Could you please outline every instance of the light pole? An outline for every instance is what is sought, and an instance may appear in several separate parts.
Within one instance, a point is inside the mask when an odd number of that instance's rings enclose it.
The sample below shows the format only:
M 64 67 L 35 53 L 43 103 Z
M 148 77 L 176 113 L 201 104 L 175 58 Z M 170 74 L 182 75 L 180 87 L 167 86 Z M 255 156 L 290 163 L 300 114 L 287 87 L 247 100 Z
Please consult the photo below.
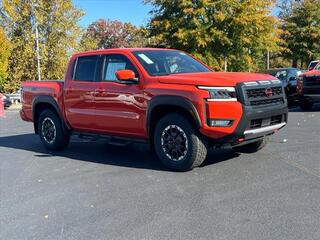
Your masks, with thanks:
M 271 69 L 270 68 L 270 52 L 268 49 L 267 54 L 267 70 Z
M 35 4 L 34 3 L 30 3 L 34 6 L 32 6 L 33 14 L 33 18 L 35 30 L 36 49 L 37 65 L 37 69 L 38 81 L 41 81 L 41 71 L 40 60 L 40 56 L 39 39 L 38 26 L 36 17 L 35 8 Z
M 41 74 L 40 61 L 39 46 L 39 40 L 38 27 L 37 22 L 35 17 L 35 27 L 36 43 L 36 47 L 37 63 L 37 67 L 38 77 L 38 81 L 41 81 Z

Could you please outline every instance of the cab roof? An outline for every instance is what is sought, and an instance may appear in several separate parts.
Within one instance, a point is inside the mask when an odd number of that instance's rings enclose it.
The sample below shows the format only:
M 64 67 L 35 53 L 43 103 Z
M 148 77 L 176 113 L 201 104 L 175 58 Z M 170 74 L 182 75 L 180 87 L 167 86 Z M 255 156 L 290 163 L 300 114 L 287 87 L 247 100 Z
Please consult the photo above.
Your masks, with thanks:
M 137 51 L 149 51 L 147 50 L 161 51 L 165 50 L 170 51 L 180 51 L 175 49 L 161 48 L 111 48 L 109 49 L 104 49 L 94 50 L 82 52 L 78 52 L 73 55 L 74 56 L 91 55 L 96 55 L 105 54 L 111 52 L 121 52 L 125 53 Z

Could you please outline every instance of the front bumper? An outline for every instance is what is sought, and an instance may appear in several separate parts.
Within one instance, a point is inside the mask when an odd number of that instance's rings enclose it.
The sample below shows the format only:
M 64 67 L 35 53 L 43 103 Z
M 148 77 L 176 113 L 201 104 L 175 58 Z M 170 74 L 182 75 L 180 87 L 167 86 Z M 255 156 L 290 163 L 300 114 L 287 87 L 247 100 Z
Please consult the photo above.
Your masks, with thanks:
M 243 113 L 241 119 L 235 129 L 233 133 L 222 138 L 214 139 L 214 142 L 219 144 L 230 143 L 234 145 L 258 139 L 266 136 L 271 135 L 282 128 L 287 124 L 288 118 L 288 110 L 287 106 L 285 106 L 278 108 L 253 109 L 247 106 L 243 106 Z M 254 127 L 252 123 L 259 122 L 260 125 L 258 127 Z M 276 122 L 272 123 L 271 121 L 276 117 L 278 117 Z
M 278 124 L 269 126 L 256 129 L 246 130 L 244 133 L 244 135 L 246 139 L 250 138 L 250 136 L 258 136 L 260 134 L 265 134 L 271 132 L 273 132 L 282 128 L 286 125 L 286 122 L 283 122 Z
M 211 144 L 229 144 L 234 145 L 245 144 L 256 141 L 261 138 L 273 134 L 285 126 L 288 120 L 288 112 L 287 101 L 284 94 L 277 95 L 271 98 L 272 103 L 266 102 L 268 104 L 255 105 L 251 103 L 257 99 L 248 98 L 246 91 L 248 89 L 241 85 L 237 87 L 238 102 L 205 102 L 205 106 L 206 120 L 211 119 L 227 119 L 232 120 L 233 124 L 227 127 L 211 127 L 205 123 L 200 130 L 202 134 L 203 134 L 209 138 Z M 261 101 L 269 101 L 270 98 L 260 98 Z M 271 87 L 281 87 L 277 85 L 271 85 Z

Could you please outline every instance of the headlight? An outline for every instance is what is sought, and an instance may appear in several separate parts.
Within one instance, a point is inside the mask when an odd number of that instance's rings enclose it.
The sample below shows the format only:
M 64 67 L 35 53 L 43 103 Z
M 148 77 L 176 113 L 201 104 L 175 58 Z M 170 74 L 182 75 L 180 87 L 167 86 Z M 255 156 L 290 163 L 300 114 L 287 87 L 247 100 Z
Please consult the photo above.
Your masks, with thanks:
M 237 99 L 236 92 L 234 87 L 212 87 L 200 86 L 197 88 L 204 90 L 208 90 L 210 97 L 207 101 L 237 101 Z

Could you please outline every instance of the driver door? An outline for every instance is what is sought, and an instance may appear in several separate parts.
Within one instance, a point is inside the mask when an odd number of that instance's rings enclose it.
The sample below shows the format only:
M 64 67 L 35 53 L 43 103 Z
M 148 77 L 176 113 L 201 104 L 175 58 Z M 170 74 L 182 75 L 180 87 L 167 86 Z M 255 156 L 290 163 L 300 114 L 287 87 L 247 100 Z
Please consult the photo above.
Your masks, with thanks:
M 95 127 L 101 132 L 108 134 L 112 134 L 126 136 L 142 137 L 145 136 L 144 129 L 144 119 L 146 108 L 146 99 L 144 98 L 143 89 L 141 83 L 140 75 L 136 67 L 125 55 L 119 54 L 108 54 L 103 57 L 102 76 L 95 93 Z M 115 73 L 119 70 L 123 70 L 128 69 L 134 71 L 136 75 L 137 81 L 136 83 L 124 83 L 117 80 Z

